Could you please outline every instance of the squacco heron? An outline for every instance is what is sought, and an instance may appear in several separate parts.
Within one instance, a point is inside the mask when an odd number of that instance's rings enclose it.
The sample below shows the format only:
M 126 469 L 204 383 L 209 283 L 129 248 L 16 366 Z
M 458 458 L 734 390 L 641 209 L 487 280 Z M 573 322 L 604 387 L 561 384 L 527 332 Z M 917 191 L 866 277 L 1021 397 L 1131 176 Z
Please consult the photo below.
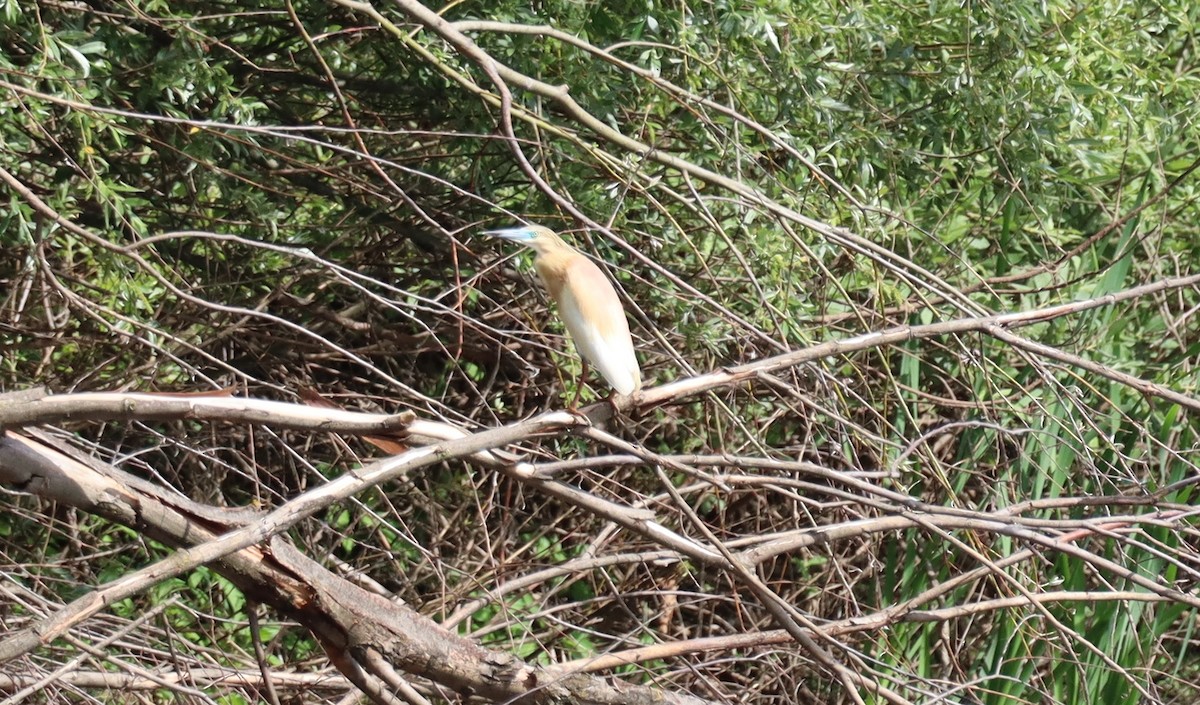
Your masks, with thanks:
M 622 395 L 631 394 L 641 388 L 641 375 L 624 309 L 611 283 L 596 264 L 567 244 L 554 232 L 545 227 L 533 225 L 490 231 L 486 234 L 523 244 L 536 252 L 534 265 L 543 284 L 556 303 L 559 313 L 584 363 L 582 375 L 586 376 L 588 363 L 595 367 L 616 392 Z

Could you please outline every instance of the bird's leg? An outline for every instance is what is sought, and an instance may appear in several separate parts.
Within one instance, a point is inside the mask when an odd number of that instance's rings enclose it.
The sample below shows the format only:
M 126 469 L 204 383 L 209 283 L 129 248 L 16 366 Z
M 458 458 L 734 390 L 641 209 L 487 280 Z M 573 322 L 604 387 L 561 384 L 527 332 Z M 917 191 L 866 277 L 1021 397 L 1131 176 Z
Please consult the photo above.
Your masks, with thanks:
M 583 387 L 589 371 L 589 365 L 586 359 L 581 357 L 582 366 L 581 367 L 581 374 L 577 380 L 577 384 L 574 396 L 568 408 L 573 412 L 578 412 L 578 403 L 580 399 Z

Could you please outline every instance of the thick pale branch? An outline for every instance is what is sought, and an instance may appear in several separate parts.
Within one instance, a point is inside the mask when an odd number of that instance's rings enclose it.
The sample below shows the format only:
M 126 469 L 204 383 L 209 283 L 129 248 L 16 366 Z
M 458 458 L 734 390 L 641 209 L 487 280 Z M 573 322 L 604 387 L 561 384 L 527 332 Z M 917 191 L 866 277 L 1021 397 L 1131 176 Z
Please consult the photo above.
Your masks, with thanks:
M 177 686 L 212 688 L 225 686 L 263 688 L 263 680 L 261 676 L 240 670 L 210 667 L 167 672 L 159 671 L 146 675 L 100 671 L 76 671 L 56 676 L 56 682 L 82 688 L 103 688 L 126 692 L 172 689 Z M 335 674 L 284 671 L 276 670 L 270 674 L 276 688 L 299 692 L 314 691 L 327 691 L 334 693 L 347 690 L 348 682 Z M 0 690 L 14 690 L 32 685 L 39 679 L 35 675 L 0 673 Z
M 277 428 L 362 434 L 371 433 L 405 431 L 416 418 L 411 411 L 394 414 L 375 414 L 345 411 L 246 397 L 118 392 L 100 392 L 51 395 L 44 393 L 37 395 L 22 393 L 22 398 L 12 399 L 0 394 L 0 427 L 12 427 L 77 420 L 86 421 L 115 420 L 194 420 L 268 424 Z
M 219 537 L 203 536 L 204 543 L 183 549 L 160 563 L 127 575 L 96 594 L 77 600 L 57 615 L 29 631 L 44 643 L 115 601 L 136 594 L 161 581 L 261 543 L 334 503 L 348 498 L 367 488 L 401 477 L 414 470 L 446 460 L 469 455 L 521 439 L 540 430 L 579 422 L 577 417 L 563 413 L 545 415 L 538 419 L 427 447 L 413 449 L 397 456 L 377 461 L 300 495 L 245 526 L 237 528 Z M 8 432 L 4 444 L 0 446 L 0 482 L 29 491 L 35 486 L 46 486 L 46 476 L 56 478 L 62 475 L 60 467 L 82 472 L 92 470 L 22 435 Z M 88 494 L 77 506 L 134 526 L 145 519 L 145 507 L 124 485 L 90 471 L 82 476 L 89 481 L 80 486 L 98 485 L 99 489 Z M 0 663 L 16 655 L 0 647 Z M 35 462 L 40 463 L 36 470 L 30 469 Z M 68 488 L 76 478 L 69 478 Z
M 748 381 L 763 372 L 772 372 L 812 362 L 824 358 L 921 339 L 975 332 L 989 334 L 993 331 L 1028 326 L 1169 290 L 1200 285 L 1200 274 L 1166 279 L 1096 298 L 1032 310 L 978 317 L 960 318 L 932 324 L 913 326 L 900 326 L 840 340 L 832 341 L 699 376 L 680 380 L 641 392 L 635 403 L 639 405 L 654 405 L 707 391 Z M 1200 412 L 1200 400 L 1167 390 L 1157 385 L 1139 380 L 1135 388 L 1147 394 L 1162 397 Z
M 571 415 L 551 414 L 539 419 L 388 458 L 337 479 L 247 523 L 233 513 L 222 526 L 210 517 L 191 516 L 140 491 L 117 469 L 73 458 L 74 452 L 47 438 L 9 432 L 0 441 L 0 482 L 22 488 L 38 487 L 44 496 L 123 523 L 181 548 L 165 561 L 124 576 L 108 586 L 75 601 L 55 615 L 0 641 L 0 662 L 7 661 L 55 638 L 73 625 L 120 599 L 140 592 L 166 578 L 210 562 L 255 599 L 271 605 L 305 624 L 321 641 L 343 673 L 359 684 L 365 675 L 376 681 L 384 675 L 363 672 L 369 650 L 385 655 L 391 665 L 462 691 L 466 689 L 494 700 L 520 699 L 530 703 L 570 702 L 604 704 L 670 703 L 705 705 L 700 698 L 632 686 L 610 684 L 582 675 L 546 675 L 506 654 L 491 652 L 447 631 L 404 606 L 387 601 L 322 568 L 278 536 L 282 531 L 328 504 L 330 498 L 344 498 L 364 488 L 438 460 L 465 456 L 552 426 L 573 423 Z M 73 486 L 93 488 L 85 492 L 68 490 Z

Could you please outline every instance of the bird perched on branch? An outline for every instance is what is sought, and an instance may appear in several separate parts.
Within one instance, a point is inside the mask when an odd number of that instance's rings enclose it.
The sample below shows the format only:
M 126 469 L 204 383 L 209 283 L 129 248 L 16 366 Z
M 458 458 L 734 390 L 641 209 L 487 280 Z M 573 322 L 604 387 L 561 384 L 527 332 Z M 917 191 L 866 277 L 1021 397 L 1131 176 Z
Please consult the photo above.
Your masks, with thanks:
M 541 226 L 524 226 L 485 232 L 486 234 L 522 244 L 534 250 L 536 254 L 534 265 L 544 285 L 557 305 L 559 314 L 584 362 L 582 375 L 586 376 L 588 362 L 596 368 L 617 393 L 627 395 L 641 389 L 641 375 L 625 313 L 613 286 L 597 265 L 565 242 L 553 231 Z

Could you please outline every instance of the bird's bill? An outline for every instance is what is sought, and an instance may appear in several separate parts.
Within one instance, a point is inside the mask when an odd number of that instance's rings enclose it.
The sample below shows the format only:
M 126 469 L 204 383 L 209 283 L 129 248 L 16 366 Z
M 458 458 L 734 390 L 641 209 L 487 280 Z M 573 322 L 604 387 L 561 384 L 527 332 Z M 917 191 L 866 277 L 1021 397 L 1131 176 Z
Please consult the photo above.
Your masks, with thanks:
M 495 237 L 517 242 L 529 242 L 537 237 L 536 233 L 531 229 L 527 227 L 516 227 L 503 229 L 484 231 L 484 234 Z

